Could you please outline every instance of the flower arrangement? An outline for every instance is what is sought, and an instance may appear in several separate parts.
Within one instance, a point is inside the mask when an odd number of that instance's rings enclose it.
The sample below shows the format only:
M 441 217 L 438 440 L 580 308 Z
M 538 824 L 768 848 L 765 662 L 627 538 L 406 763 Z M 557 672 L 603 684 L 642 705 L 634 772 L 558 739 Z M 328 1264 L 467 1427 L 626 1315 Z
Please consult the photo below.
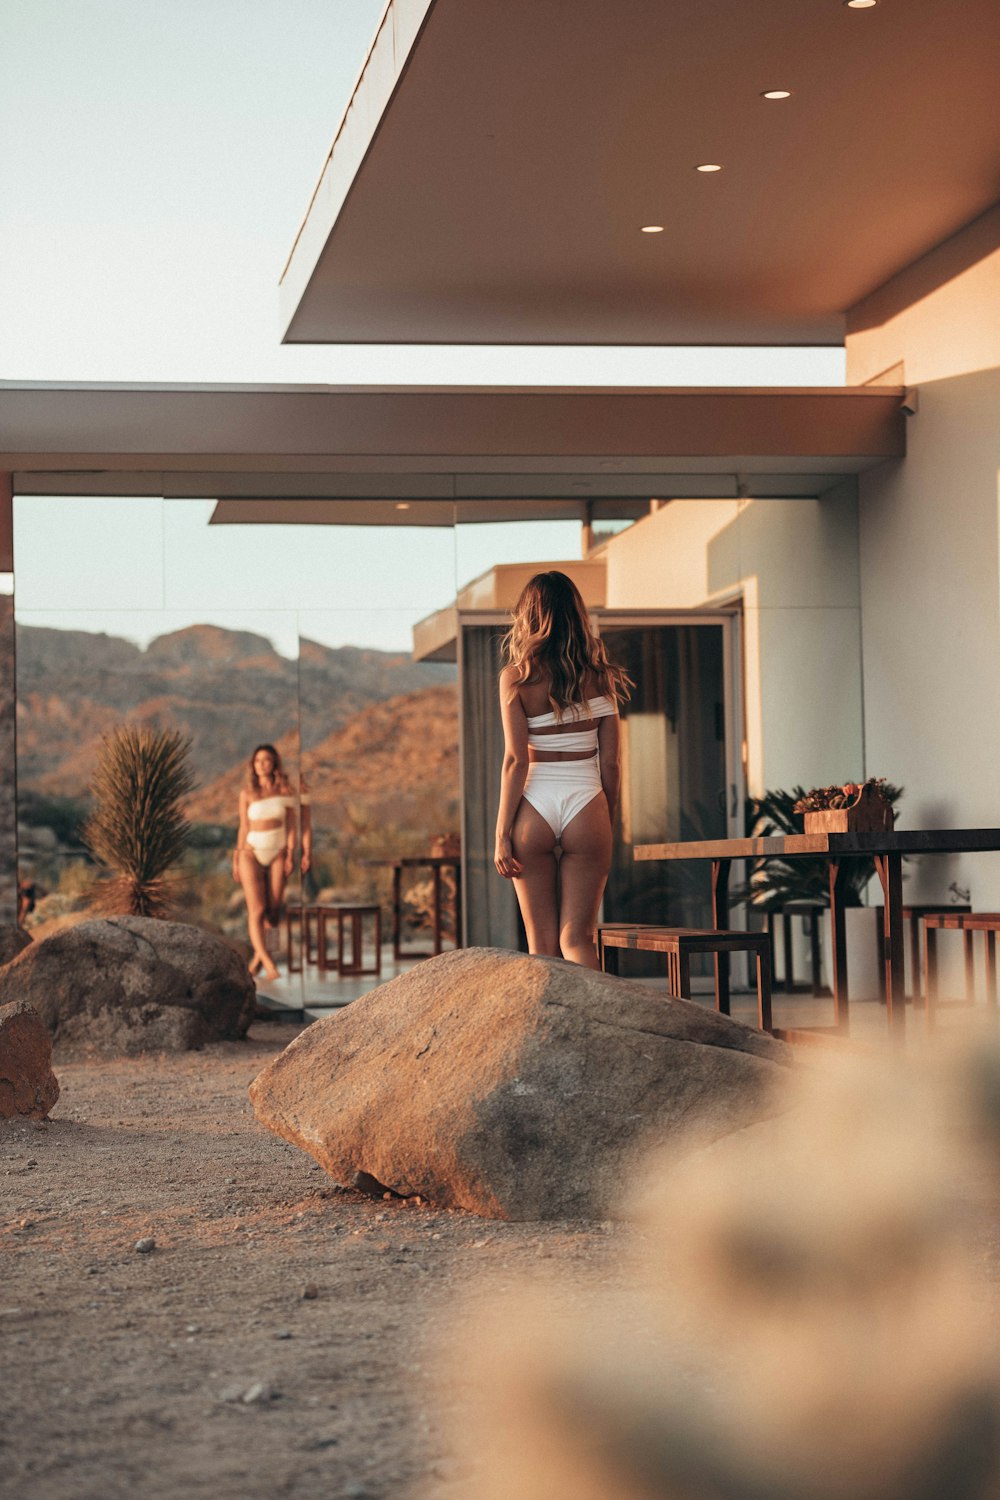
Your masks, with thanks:
M 803 793 L 793 805 L 793 812 L 802 813 L 855 808 L 864 800 L 876 798 L 889 804 L 895 799 L 889 794 L 894 791 L 898 797 L 897 789 L 888 787 L 886 778 L 870 778 L 863 783 L 847 783 L 819 788 Z

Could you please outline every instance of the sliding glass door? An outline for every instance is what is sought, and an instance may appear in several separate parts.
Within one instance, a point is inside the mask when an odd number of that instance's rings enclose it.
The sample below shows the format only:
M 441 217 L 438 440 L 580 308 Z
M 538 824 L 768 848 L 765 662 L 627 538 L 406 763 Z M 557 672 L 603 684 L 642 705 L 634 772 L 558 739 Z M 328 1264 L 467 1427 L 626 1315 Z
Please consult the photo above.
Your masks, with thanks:
M 731 724 L 734 720 L 731 617 L 622 619 L 603 615 L 599 628 L 612 660 L 625 667 L 635 684 L 630 701 L 622 707 L 622 790 L 613 861 L 604 903 L 604 920 L 696 926 L 711 926 L 710 869 L 706 863 L 635 862 L 636 844 L 726 838 L 739 808 L 738 779 L 733 769 Z

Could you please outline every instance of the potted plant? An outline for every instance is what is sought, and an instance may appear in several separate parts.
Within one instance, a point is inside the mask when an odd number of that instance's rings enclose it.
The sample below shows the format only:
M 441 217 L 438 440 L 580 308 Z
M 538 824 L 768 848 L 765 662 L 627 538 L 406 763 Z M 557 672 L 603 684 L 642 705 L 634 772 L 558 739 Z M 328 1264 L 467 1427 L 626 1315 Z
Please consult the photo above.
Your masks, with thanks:
M 794 812 L 803 814 L 804 833 L 886 832 L 892 830 L 894 822 L 893 795 L 898 796 L 898 789 L 888 787 L 885 778 L 870 778 L 863 783 L 847 783 L 814 789 L 799 796 L 793 807 Z

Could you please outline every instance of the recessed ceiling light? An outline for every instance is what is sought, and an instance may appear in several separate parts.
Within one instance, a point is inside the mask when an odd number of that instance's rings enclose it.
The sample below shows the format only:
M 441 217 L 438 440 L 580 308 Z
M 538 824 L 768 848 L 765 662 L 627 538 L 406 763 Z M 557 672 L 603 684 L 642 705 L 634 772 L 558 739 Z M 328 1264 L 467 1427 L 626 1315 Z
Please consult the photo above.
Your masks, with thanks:
M 845 5 L 849 8 L 873 8 L 878 2 L 878 0 L 844 0 Z
M 722 166 L 719 164 L 701 164 L 696 167 L 696 171 L 703 173 L 714 173 L 722 170 Z
M 761 97 L 771 100 L 779 100 L 791 97 L 791 90 L 775 89 L 762 92 Z
M 657 234 L 664 231 L 664 226 L 652 224 L 650 225 L 641 226 L 641 232 L 645 234 Z
M 410 502 L 396 502 L 395 508 L 399 511 L 407 511 L 410 507 Z

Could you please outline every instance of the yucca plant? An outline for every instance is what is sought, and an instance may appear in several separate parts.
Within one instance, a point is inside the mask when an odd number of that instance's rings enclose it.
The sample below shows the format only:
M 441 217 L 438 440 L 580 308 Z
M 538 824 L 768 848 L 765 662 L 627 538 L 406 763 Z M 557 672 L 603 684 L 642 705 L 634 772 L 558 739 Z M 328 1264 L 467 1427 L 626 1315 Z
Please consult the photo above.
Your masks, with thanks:
M 189 763 L 190 740 L 179 733 L 125 724 L 103 736 L 97 766 L 90 784 L 95 808 L 83 827 L 83 840 L 97 862 L 111 873 L 111 878 L 100 881 L 94 891 L 92 905 L 104 914 L 166 917 L 182 882 L 167 872 L 178 863 L 189 842 L 190 828 L 181 807 L 182 800 L 196 784 Z

